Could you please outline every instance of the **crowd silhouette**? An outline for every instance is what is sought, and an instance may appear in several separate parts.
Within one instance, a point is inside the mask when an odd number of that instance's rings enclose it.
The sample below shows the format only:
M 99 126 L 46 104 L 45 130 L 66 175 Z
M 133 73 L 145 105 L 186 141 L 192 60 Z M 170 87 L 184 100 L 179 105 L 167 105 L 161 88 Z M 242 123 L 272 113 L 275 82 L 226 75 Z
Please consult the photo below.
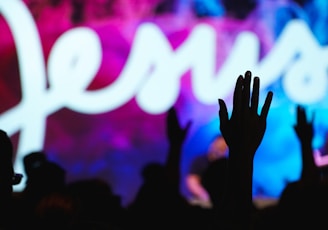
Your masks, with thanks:
M 144 181 L 134 201 L 128 207 L 123 207 L 119 196 L 112 191 L 110 184 L 98 178 L 89 178 L 67 183 L 65 179 L 65 169 L 48 159 L 45 152 L 33 152 L 25 156 L 24 163 L 27 178 L 25 189 L 18 193 L 13 193 L 13 185 L 19 183 L 19 175 L 15 174 L 13 167 L 13 147 L 10 139 L 4 130 L 0 130 L 0 145 L 2 150 L 0 156 L 0 190 L 1 230 L 20 229 L 140 229 L 259 229 L 295 228 L 306 227 L 313 229 L 322 229 L 325 225 L 325 208 L 328 204 L 327 193 L 327 179 L 321 176 L 320 169 L 314 162 L 312 142 L 314 134 L 313 119 L 307 119 L 305 107 L 296 104 L 296 123 L 293 128 L 300 144 L 300 154 L 302 161 L 302 168 L 299 180 L 289 182 L 277 203 L 260 209 L 253 204 L 252 189 L 253 160 L 265 134 L 267 118 L 273 95 L 272 90 L 267 93 L 263 106 L 259 108 L 260 77 L 252 77 L 251 71 L 246 71 L 244 75 L 240 75 L 236 82 L 233 98 L 233 109 L 230 117 L 224 100 L 218 99 L 219 109 L 220 130 L 229 148 L 228 156 L 211 161 L 202 176 L 201 182 L 208 192 L 212 203 L 211 207 L 203 207 L 191 204 L 181 195 L 179 186 L 181 182 L 180 167 L 182 148 L 193 121 L 187 122 L 186 126 L 181 125 L 175 107 L 167 111 L 166 132 L 169 145 L 166 162 L 162 163 L 148 163 L 141 172 Z

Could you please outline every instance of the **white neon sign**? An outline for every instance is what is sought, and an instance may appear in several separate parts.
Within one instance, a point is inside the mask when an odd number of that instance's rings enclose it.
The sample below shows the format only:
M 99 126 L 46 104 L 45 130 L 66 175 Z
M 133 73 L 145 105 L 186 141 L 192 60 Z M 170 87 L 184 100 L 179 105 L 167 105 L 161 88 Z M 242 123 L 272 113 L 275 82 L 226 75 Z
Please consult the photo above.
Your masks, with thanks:
M 184 43 L 174 51 L 163 33 L 155 24 L 149 23 L 142 24 L 136 33 L 129 56 L 123 69 L 115 82 L 108 86 L 96 91 L 86 91 L 87 87 L 95 76 L 101 64 L 102 54 L 100 41 L 96 33 L 88 28 L 74 28 L 61 35 L 52 47 L 46 69 L 39 36 L 35 23 L 30 13 L 22 1 L 18 0 L 0 0 L 0 11 L 9 25 L 16 45 L 22 89 L 22 101 L 15 107 L 5 112 L 0 115 L 0 128 L 4 130 L 10 135 L 20 131 L 19 141 L 15 166 L 16 172 L 23 172 L 22 157 L 32 151 L 43 149 L 46 124 L 46 118 L 51 114 L 65 107 L 81 113 L 92 114 L 112 111 L 122 106 L 135 97 L 140 108 L 151 114 L 159 114 L 164 112 L 174 104 L 180 91 L 180 78 L 186 71 L 191 70 L 192 84 L 192 92 L 200 102 L 209 105 L 216 104 L 218 98 L 224 98 L 230 94 L 233 89 L 235 81 L 235 77 L 249 68 L 256 75 L 261 76 L 261 85 L 264 89 L 284 74 L 283 86 L 286 93 L 295 103 L 310 104 L 320 101 L 326 94 L 327 86 L 327 80 L 328 52 L 327 47 L 321 47 L 305 23 L 297 20 L 291 21 L 286 27 L 272 49 L 263 59 L 259 62 L 259 41 L 255 34 L 248 32 L 242 32 L 237 38 L 233 47 L 221 68 L 216 72 L 215 68 L 216 60 L 216 34 L 215 30 L 207 24 L 200 24 L 195 27 Z M 20 183 L 15 189 L 20 190 L 25 183 Z M 51 88 L 46 88 L 47 75 Z

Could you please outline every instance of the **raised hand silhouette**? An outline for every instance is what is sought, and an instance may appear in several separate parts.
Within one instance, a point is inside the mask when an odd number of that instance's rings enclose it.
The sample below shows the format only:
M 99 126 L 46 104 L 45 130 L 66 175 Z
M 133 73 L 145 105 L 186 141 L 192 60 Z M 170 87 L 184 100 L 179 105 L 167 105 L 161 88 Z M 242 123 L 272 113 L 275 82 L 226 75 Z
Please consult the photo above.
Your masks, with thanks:
M 311 119 L 308 121 L 306 114 L 305 108 L 301 105 L 297 105 L 297 121 L 294 127 L 295 132 L 299 140 L 301 146 L 302 162 L 302 168 L 301 173 L 300 182 L 305 183 L 317 183 L 320 179 L 320 173 L 318 168 L 315 163 L 313 155 L 313 149 L 312 144 L 314 133 L 313 127 L 314 119 L 314 113 Z
M 312 117 L 313 118 L 308 121 L 306 114 L 305 108 L 302 106 L 301 105 L 297 105 L 296 110 L 297 108 L 297 116 L 296 123 L 293 127 L 301 143 L 302 143 L 306 142 L 311 143 L 314 135 L 313 127 L 314 119 L 314 112 Z
M 184 128 L 182 125 L 181 125 L 175 108 L 171 107 L 168 111 L 166 119 L 166 132 L 169 143 L 169 150 L 166 163 L 166 171 L 169 183 L 173 182 L 172 183 L 173 187 L 179 190 L 180 180 L 180 166 L 182 150 L 183 145 L 186 138 L 189 130 L 193 122 L 188 121 Z
M 250 71 L 246 71 L 244 76 L 240 75 L 236 82 L 233 98 L 233 107 L 231 116 L 229 119 L 227 107 L 223 99 L 219 99 L 219 106 L 220 130 L 229 148 L 228 165 L 228 175 L 226 189 L 222 207 L 223 227 L 229 229 L 251 229 L 251 213 L 253 205 L 252 200 L 252 189 L 253 161 L 255 154 L 263 138 L 266 128 L 266 121 L 273 95 L 272 91 L 268 92 L 263 106 L 259 115 L 258 113 L 260 78 L 255 76 L 251 93 L 251 81 L 252 75 Z
M 180 191 L 180 164 L 183 145 L 192 122 L 187 122 L 186 126 L 181 126 L 176 109 L 172 107 L 168 110 L 166 118 L 166 134 L 168 141 L 168 154 L 164 165 L 157 163 L 149 163 L 143 168 L 142 173 L 144 181 L 139 190 L 134 201 L 129 207 L 129 215 L 134 228 L 137 226 L 143 229 L 166 229 L 174 227 L 181 228 L 191 221 L 187 222 L 186 219 L 190 217 L 184 213 L 189 209 L 189 204 L 181 194 Z
M 182 126 L 179 120 L 176 109 L 172 106 L 168 111 L 166 119 L 166 126 L 167 126 L 166 130 L 168 139 L 171 146 L 177 146 L 181 147 L 183 144 L 185 140 L 192 123 L 191 121 L 188 121 L 184 128 Z
M 182 196 L 180 192 L 181 178 L 181 170 L 180 166 L 181 160 L 182 149 L 185 139 L 187 138 L 188 132 L 191 126 L 192 122 L 188 121 L 185 127 L 182 126 L 179 119 L 176 109 L 172 107 L 167 111 L 166 122 L 166 132 L 167 138 L 169 142 L 169 149 L 165 165 L 166 180 L 168 192 L 166 193 L 170 194 L 172 200 L 176 200 L 176 204 L 181 203 L 182 199 Z
M 220 111 L 219 110 L 220 124 L 220 130 L 226 141 L 231 151 L 237 150 L 238 157 L 242 157 L 253 158 L 257 149 L 261 142 L 266 129 L 266 120 L 270 106 L 273 94 L 271 91 L 267 94 L 265 102 L 260 114 L 258 116 L 259 88 L 260 80 L 258 76 L 254 78 L 252 95 L 250 100 L 250 94 L 251 72 L 247 71 L 244 77 L 240 75 L 237 80 L 234 93 L 232 114 L 229 120 L 226 104 L 222 99 L 219 99 Z M 243 152 L 247 151 L 247 154 L 238 154 L 241 149 Z M 234 155 L 230 156 L 234 158 Z

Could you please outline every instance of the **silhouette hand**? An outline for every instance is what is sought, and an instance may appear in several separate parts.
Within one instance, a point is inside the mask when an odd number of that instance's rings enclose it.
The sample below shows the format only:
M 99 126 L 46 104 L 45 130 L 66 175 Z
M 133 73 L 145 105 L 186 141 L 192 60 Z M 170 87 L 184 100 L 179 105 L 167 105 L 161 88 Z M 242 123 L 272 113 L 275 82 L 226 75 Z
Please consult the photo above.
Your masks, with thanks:
M 254 78 L 252 95 L 250 100 L 250 94 L 251 72 L 247 71 L 244 78 L 241 74 L 237 80 L 234 93 L 232 114 L 230 120 L 228 117 L 227 107 L 225 103 L 222 99 L 219 99 L 220 111 L 219 109 L 220 125 L 220 129 L 222 134 L 225 139 L 230 151 L 231 152 L 236 153 L 247 152 L 247 156 L 237 156 L 240 157 L 249 157 L 253 158 L 257 149 L 261 142 L 266 129 L 266 120 L 272 99 L 273 95 L 271 91 L 267 94 L 264 105 L 261 111 L 260 115 L 258 115 L 259 87 L 260 81 L 258 77 Z
M 186 137 L 191 126 L 191 121 L 188 122 L 185 127 L 182 127 L 179 121 L 176 110 L 174 107 L 171 107 L 168 112 L 167 119 L 167 134 L 169 141 L 171 145 L 182 145 Z
M 266 128 L 266 120 L 271 103 L 273 95 L 271 91 L 267 94 L 264 105 L 259 116 L 258 114 L 259 88 L 260 81 L 258 77 L 254 78 L 252 95 L 250 94 L 251 72 L 247 71 L 244 77 L 240 75 L 237 80 L 234 92 L 233 101 L 233 108 L 230 120 L 228 116 L 227 106 L 223 100 L 219 98 L 219 106 L 220 130 L 229 148 L 227 179 L 226 191 L 222 206 L 223 220 L 224 228 L 231 229 L 250 229 L 251 224 L 252 202 L 252 186 L 253 160 L 255 153 L 263 138 Z
M 312 141 L 313 137 L 313 127 L 314 115 L 310 121 L 307 121 L 306 113 L 304 107 L 303 107 L 299 105 L 297 107 L 297 122 L 294 126 L 294 129 L 298 137 L 302 144 L 303 143 L 308 141 Z
M 319 182 L 320 178 L 320 173 L 315 163 L 313 153 L 312 143 L 314 132 L 313 127 L 314 115 L 310 121 L 307 121 L 306 112 L 303 106 L 297 105 L 297 122 L 294 126 L 294 130 L 297 135 L 301 145 L 302 167 L 300 181 L 306 184 Z

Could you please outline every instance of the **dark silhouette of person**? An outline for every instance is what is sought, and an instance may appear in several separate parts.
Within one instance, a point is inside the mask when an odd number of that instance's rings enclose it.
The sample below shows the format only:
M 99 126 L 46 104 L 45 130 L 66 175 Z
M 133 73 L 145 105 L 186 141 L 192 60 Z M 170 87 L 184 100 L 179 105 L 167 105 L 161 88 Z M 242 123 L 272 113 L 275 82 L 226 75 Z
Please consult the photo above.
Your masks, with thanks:
M 189 203 L 180 192 L 181 177 L 180 172 L 180 164 L 183 144 L 192 122 L 188 122 L 185 127 L 182 127 L 177 116 L 177 112 L 173 106 L 167 113 L 166 125 L 166 129 L 169 145 L 168 155 L 165 164 L 156 163 L 150 163 L 145 166 L 142 171 L 142 174 L 144 181 L 134 201 L 129 207 L 129 212 L 130 220 L 134 228 L 151 229 L 187 228 L 188 229 L 199 227 L 202 225 L 197 225 L 195 216 L 197 212 L 193 210 Z
M 228 145 L 229 149 L 226 185 L 221 204 L 218 217 L 222 220 L 221 225 L 224 229 L 252 229 L 253 215 L 252 186 L 253 172 L 253 163 L 254 157 L 258 148 L 261 143 L 266 130 L 266 121 L 273 95 L 272 90 L 267 93 L 264 104 L 258 115 L 260 78 L 256 76 L 253 80 L 252 93 L 251 88 L 252 72 L 246 71 L 243 77 L 241 74 L 237 79 L 234 91 L 232 112 L 229 119 L 227 107 L 223 99 L 219 99 L 219 106 L 220 130 Z
M 65 187 L 66 183 L 66 171 L 58 164 L 47 159 L 46 153 L 42 151 L 37 152 L 33 152 L 25 156 L 23 160 L 24 162 L 24 166 L 27 176 L 26 185 L 23 192 L 25 197 L 31 201 L 35 200 L 36 201 L 41 197 L 52 192 L 57 191 L 61 191 Z
M 12 229 L 12 223 L 17 220 L 15 219 L 14 212 L 12 195 L 13 189 L 13 185 L 18 184 L 20 181 L 19 175 L 16 175 L 13 168 L 13 146 L 11 140 L 5 131 L 0 130 L 0 146 L 1 150 L 0 157 L 0 229 Z
M 301 149 L 301 159 L 302 163 L 301 174 L 299 180 L 288 183 L 282 193 L 278 204 L 279 212 L 279 220 L 280 227 L 290 227 L 295 228 L 308 227 L 312 229 L 322 229 L 327 226 L 325 219 L 326 219 L 326 213 L 324 211 L 328 204 L 328 186 L 327 181 L 321 178 L 319 168 L 316 166 L 313 155 L 313 148 L 312 144 L 314 133 L 313 122 L 314 124 L 314 116 L 308 120 L 304 106 L 297 105 L 297 121 L 294 127 L 294 129 L 299 141 Z
M 16 215 L 22 220 L 14 223 L 16 228 L 21 228 L 25 227 L 37 228 L 36 213 L 36 208 L 43 198 L 51 195 L 57 193 L 63 193 L 65 189 L 66 185 L 66 171 L 58 164 L 47 159 L 47 154 L 43 151 L 37 151 L 29 153 L 25 156 L 23 160 L 25 173 L 26 173 L 26 185 L 24 189 L 15 197 L 15 201 L 14 206 Z
M 111 186 L 103 180 L 98 178 L 90 178 L 88 179 L 81 179 L 67 184 L 67 194 L 71 197 L 74 202 L 74 206 L 76 211 L 75 216 L 71 223 L 71 229 L 125 229 L 125 210 L 122 206 L 121 201 L 121 197 L 113 193 Z

